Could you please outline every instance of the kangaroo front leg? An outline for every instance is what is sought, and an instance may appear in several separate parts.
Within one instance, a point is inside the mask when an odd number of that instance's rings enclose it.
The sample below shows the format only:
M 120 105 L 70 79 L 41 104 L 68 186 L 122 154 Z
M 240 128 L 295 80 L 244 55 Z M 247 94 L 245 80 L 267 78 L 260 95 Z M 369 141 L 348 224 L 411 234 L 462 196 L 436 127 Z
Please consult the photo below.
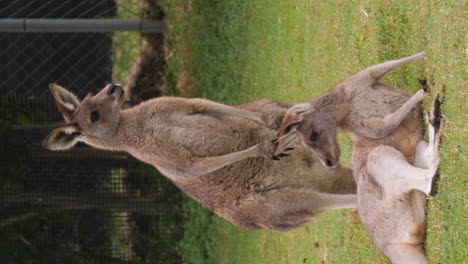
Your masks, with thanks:
M 363 136 L 374 139 L 380 139 L 385 137 L 392 133 L 401 123 L 406 116 L 411 110 L 414 107 L 422 100 L 427 97 L 427 92 L 421 89 L 393 113 L 388 115 L 381 119 L 379 118 L 370 118 L 364 121 L 360 120 L 357 122 L 350 122 L 352 125 L 355 132 Z
M 356 74 L 356 79 L 359 83 L 373 86 L 375 84 L 387 73 L 393 69 L 409 62 L 420 60 L 424 58 L 426 52 L 423 52 L 407 57 L 401 59 L 388 61 L 386 62 L 369 67 L 361 71 Z
M 195 158 L 192 159 L 192 166 L 188 168 L 190 176 L 194 177 L 210 173 L 219 169 L 225 166 L 244 159 L 248 158 L 261 156 L 261 144 L 259 144 L 244 150 L 220 156 L 215 157 Z
M 394 131 L 400 124 L 409 112 L 420 102 L 425 98 L 427 97 L 427 93 L 425 90 L 421 89 L 415 94 L 399 108 L 393 113 L 384 117 L 383 122 L 383 129 L 386 130 L 387 135 Z
M 165 145 L 162 141 L 160 144 L 158 159 L 146 161 L 156 166 L 157 169 L 170 178 L 188 179 L 207 174 L 215 171 L 223 167 L 247 158 L 264 156 L 270 158 L 274 150 L 274 144 L 270 141 L 266 141 L 244 150 L 239 151 L 219 156 L 211 157 L 194 157 L 190 151 L 181 146 L 176 147 L 168 145 Z
M 265 122 L 262 114 L 249 111 L 217 103 L 208 100 L 202 99 L 191 99 L 190 101 L 194 109 L 194 114 L 201 114 L 213 116 L 235 116 L 250 119 L 265 125 Z

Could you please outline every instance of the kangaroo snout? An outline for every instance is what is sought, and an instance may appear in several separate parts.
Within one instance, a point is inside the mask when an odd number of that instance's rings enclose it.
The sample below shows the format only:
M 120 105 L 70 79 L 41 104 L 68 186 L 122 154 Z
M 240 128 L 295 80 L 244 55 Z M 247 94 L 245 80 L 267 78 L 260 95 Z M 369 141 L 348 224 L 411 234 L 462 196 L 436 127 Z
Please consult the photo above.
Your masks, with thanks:
M 123 90 L 121 86 L 118 84 L 109 84 L 107 88 L 107 95 L 110 96 L 115 95 L 119 93 L 121 94 L 119 95 L 120 97 L 122 93 L 123 95 Z
M 330 153 L 321 149 L 317 148 L 312 148 L 320 161 L 323 164 L 321 165 L 331 168 L 335 168 L 338 163 L 339 158 L 339 154 Z
M 329 159 L 326 159 L 325 162 L 326 166 L 331 167 L 335 167 L 337 163 L 336 162 Z

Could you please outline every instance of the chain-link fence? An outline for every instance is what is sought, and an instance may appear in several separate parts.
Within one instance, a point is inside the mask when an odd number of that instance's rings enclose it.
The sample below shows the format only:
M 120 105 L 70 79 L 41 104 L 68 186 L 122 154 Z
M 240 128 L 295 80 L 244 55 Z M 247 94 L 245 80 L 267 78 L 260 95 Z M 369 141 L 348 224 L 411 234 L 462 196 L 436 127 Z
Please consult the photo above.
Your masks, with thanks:
M 177 263 L 181 261 L 173 246 L 179 235 L 176 225 L 179 219 L 175 204 L 179 198 L 174 187 L 153 169 L 138 162 L 125 153 L 110 153 L 80 145 L 67 152 L 51 152 L 42 148 L 41 142 L 54 127 L 62 122 L 62 117 L 56 108 L 48 87 L 49 83 L 56 82 L 82 98 L 89 92 L 96 93 L 108 83 L 123 83 L 128 92 L 127 103 L 131 104 L 161 94 L 163 61 L 163 34 L 130 32 L 123 31 L 114 33 L 76 32 L 47 33 L 39 32 L 0 32 L 0 173 L 0 263 Z M 145 19 L 162 20 L 163 14 L 155 0 L 13 0 L 0 2 L 0 19 L 22 19 L 26 18 L 55 19 L 59 18 L 85 19 L 96 18 Z

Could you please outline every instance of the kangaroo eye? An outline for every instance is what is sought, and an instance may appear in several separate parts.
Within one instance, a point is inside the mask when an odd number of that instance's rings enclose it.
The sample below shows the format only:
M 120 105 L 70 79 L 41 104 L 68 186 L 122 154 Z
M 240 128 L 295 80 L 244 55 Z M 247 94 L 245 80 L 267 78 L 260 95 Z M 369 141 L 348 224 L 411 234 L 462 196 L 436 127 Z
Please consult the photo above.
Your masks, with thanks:
M 313 131 L 312 132 L 310 136 L 310 141 L 317 141 L 319 137 L 319 134 L 317 132 Z
M 288 134 L 292 129 L 294 125 L 295 124 L 292 124 L 288 126 L 284 129 L 284 134 Z
M 90 116 L 91 122 L 93 123 L 99 120 L 100 117 L 98 112 L 97 111 L 93 111 Z

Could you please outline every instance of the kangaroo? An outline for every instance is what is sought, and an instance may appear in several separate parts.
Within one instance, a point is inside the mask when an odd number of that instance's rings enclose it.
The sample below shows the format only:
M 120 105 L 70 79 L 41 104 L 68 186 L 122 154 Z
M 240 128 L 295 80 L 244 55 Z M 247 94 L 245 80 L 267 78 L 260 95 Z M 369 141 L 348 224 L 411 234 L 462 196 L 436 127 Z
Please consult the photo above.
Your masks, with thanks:
M 292 146 L 297 149 L 289 155 L 285 153 L 272 157 L 281 161 L 273 162 L 271 156 L 275 148 L 269 139 L 274 138 L 278 122 L 291 104 L 264 100 L 233 107 L 202 99 L 192 99 L 173 97 L 161 97 L 146 101 L 134 107 L 122 111 L 119 107 L 123 99 L 123 90 L 119 85 L 109 84 L 94 96 L 89 95 L 81 101 L 70 92 L 56 84 L 51 84 L 49 88 L 66 123 L 52 131 L 43 142 L 44 147 L 51 150 L 62 150 L 70 148 L 78 142 L 83 142 L 93 147 L 114 151 L 126 151 L 141 161 L 152 165 L 184 192 L 210 210 L 239 227 L 250 230 L 263 229 L 286 231 L 305 224 L 313 219 L 323 211 L 356 207 L 356 189 L 351 168 L 342 165 L 332 168 L 325 167 L 304 148 L 300 144 Z
M 287 111 L 279 132 L 280 137 L 277 153 L 299 136 L 303 145 L 313 150 L 324 165 L 331 167 L 336 166 L 340 153 L 336 138 L 337 129 L 349 133 L 353 144 L 352 165 L 357 186 L 358 206 L 358 214 L 365 228 L 379 249 L 394 263 L 427 263 L 422 246 L 425 224 L 425 196 L 430 194 L 432 179 L 436 172 L 439 160 L 438 153 L 440 122 L 436 122 L 440 117 L 440 102 L 438 98 L 434 101 L 431 114 L 429 130 L 429 144 L 423 141 L 422 120 L 418 103 L 428 95 L 423 88 L 414 95 L 380 82 L 381 78 L 391 70 L 406 63 L 424 58 L 424 52 L 409 57 L 369 67 L 348 78 L 329 92 L 307 103 L 295 105 Z

